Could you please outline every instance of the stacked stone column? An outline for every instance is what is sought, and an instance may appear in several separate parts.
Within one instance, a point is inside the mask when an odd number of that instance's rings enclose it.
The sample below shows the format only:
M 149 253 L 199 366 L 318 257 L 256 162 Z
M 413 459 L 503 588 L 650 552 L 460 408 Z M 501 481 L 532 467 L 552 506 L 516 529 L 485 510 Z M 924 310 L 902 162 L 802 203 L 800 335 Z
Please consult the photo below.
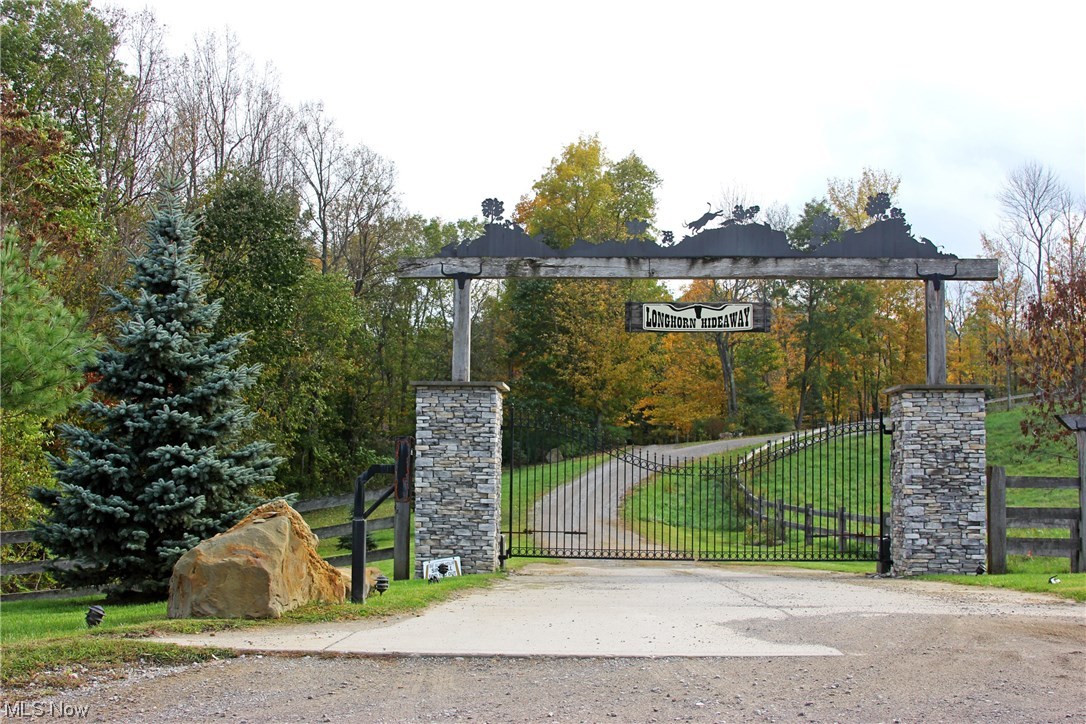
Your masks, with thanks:
M 460 556 L 463 573 L 484 573 L 498 570 L 500 549 L 502 397 L 510 389 L 502 382 L 416 382 L 415 532 L 415 568 L 417 577 L 421 577 L 423 563 L 432 559 Z
M 974 573 L 986 560 L 986 480 L 984 387 L 957 385 L 914 386 L 906 385 L 886 390 L 890 400 L 890 421 L 893 437 L 891 471 L 891 556 L 894 575 L 911 575 L 931 573 Z

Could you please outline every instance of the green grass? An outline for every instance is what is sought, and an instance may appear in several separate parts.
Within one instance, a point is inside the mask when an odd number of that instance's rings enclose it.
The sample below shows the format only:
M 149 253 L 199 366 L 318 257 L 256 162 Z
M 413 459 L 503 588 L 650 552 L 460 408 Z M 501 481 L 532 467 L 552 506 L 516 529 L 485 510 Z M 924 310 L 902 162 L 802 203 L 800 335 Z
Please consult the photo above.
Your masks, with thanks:
M 986 416 L 987 458 L 989 465 L 1005 467 L 1008 476 L 1026 476 L 1077 477 L 1077 456 L 1072 435 L 1068 432 L 1061 442 L 1045 439 L 1036 451 L 1031 451 L 1019 425 L 1028 413 L 1024 406 L 1007 411 L 992 413 Z M 1013 507 L 1078 507 L 1078 492 L 1073 489 L 1034 489 L 1012 488 L 1007 490 L 1007 505 Z M 1035 531 L 1012 528 L 1007 534 L 1013 537 L 1069 537 L 1069 531 Z M 1059 424 L 1052 420 L 1052 429 L 1057 429 Z
M 98 634 L 119 628 L 166 618 L 166 602 L 132 605 L 103 605 L 106 596 L 100 595 L 76 598 L 0 601 L 0 644 L 6 645 L 13 642 L 28 639 L 43 639 L 74 634 L 88 634 L 85 617 L 89 606 L 98 604 L 106 607 L 107 615 L 93 633 Z
M 1002 588 L 1026 592 L 1045 593 L 1067 598 L 1076 601 L 1086 601 L 1086 573 L 1069 573 L 1069 558 L 1008 556 L 1008 573 L 999 575 L 940 575 L 922 576 L 926 579 L 950 582 L 965 585 Z M 1060 583 L 1053 584 L 1048 581 L 1054 575 L 1058 576 Z
M 76 686 L 83 682 L 85 672 L 72 677 L 70 673 L 105 670 L 120 665 L 170 665 L 233 656 L 233 652 L 221 649 L 197 649 L 141 640 L 137 638 L 161 634 L 196 633 L 237 628 L 356 620 L 364 618 L 411 614 L 468 590 L 489 586 L 503 574 L 486 574 L 448 578 L 435 585 L 421 580 L 393 581 L 387 593 L 370 597 L 365 604 L 310 604 L 286 613 L 282 618 L 271 620 L 207 619 L 167 619 L 165 602 L 135 605 L 104 605 L 106 616 L 101 626 L 88 630 L 83 618 L 89 605 L 103 603 L 103 596 L 60 599 L 0 602 L 0 643 L 3 665 L 0 669 L 0 682 L 6 688 L 22 688 L 33 682 L 36 696 L 50 689 Z
M 1008 475 L 1021 476 L 1077 476 L 1077 456 L 1073 434 L 1065 430 L 1058 441 L 1044 438 L 1036 450 L 1031 450 L 1029 446 L 1030 441 L 1022 434 L 1021 425 L 1027 414 L 1027 407 L 1018 407 L 1008 411 L 991 413 L 986 416 L 987 460 L 990 465 L 1005 467 Z M 1056 421 L 1051 420 L 1051 429 L 1056 431 L 1063 430 Z
M 1072 434 L 1068 433 L 1059 441 L 1045 439 L 1036 451 L 1030 450 L 1019 426 L 1028 413 L 1027 408 L 1019 407 L 1008 411 L 992 413 L 986 416 L 987 454 L 988 464 L 1005 467 L 1007 475 L 1033 477 L 1043 476 L 1060 477 L 1077 477 L 1077 455 Z M 1010 488 L 1006 491 L 1008 507 L 1079 507 L 1078 491 L 1074 489 L 1046 489 Z M 1032 529 L 1008 528 L 1008 537 L 1040 537 L 1066 539 L 1070 537 L 1070 531 L 1067 527 L 1054 529 Z M 1042 577 L 1046 587 L 1049 575 L 1059 573 L 1058 561 L 1063 561 L 1066 571 L 1067 559 L 1037 557 L 1036 561 L 1049 561 Z M 1008 568 L 1014 574 L 1027 572 L 1016 570 L 1013 562 L 1017 557 L 1026 562 L 1026 557 L 1011 556 L 1008 561 Z M 1052 430 L 1062 429 L 1053 419 Z
M 744 481 L 747 486 L 763 498 L 774 500 L 782 497 L 787 504 L 797 505 L 820 500 L 865 501 L 878 486 L 879 471 L 876 459 L 878 451 L 878 437 L 871 435 L 852 435 L 812 446 L 789 456 L 777 464 L 772 465 L 763 472 L 755 473 Z M 888 484 L 890 465 L 890 445 L 888 439 L 882 447 L 882 462 Z M 889 503 L 888 491 L 885 502 Z

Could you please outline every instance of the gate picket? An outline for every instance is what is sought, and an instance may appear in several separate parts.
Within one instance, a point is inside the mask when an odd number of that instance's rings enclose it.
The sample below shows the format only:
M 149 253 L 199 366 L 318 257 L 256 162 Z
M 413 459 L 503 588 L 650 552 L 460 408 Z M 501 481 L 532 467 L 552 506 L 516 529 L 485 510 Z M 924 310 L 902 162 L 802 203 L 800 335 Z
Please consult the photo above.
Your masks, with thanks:
M 880 539 L 887 535 L 884 480 L 888 461 L 883 459 L 882 426 L 877 418 L 767 439 L 760 447 L 740 457 L 728 457 L 725 448 L 743 441 L 725 441 L 686 448 L 671 446 L 631 446 L 603 428 L 509 406 L 505 412 L 503 513 L 504 557 L 537 557 L 695 560 L 878 560 Z

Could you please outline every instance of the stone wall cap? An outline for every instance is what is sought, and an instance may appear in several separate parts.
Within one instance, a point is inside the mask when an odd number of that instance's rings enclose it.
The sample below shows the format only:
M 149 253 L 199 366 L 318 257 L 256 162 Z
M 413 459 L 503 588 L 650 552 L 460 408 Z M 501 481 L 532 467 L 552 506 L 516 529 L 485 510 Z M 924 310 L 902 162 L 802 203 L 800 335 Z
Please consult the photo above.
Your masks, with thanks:
M 510 389 L 506 383 L 498 381 L 411 381 L 410 385 L 417 388 L 422 387 L 445 388 L 491 388 L 496 389 L 504 393 L 508 393 Z
M 903 392 L 918 391 L 922 392 L 927 391 L 933 392 L 940 391 L 956 391 L 960 392 L 985 391 L 989 389 L 988 385 L 968 384 L 962 384 L 954 385 L 950 384 L 936 385 L 905 384 L 895 386 L 882 391 L 882 394 L 889 395 L 899 394 Z

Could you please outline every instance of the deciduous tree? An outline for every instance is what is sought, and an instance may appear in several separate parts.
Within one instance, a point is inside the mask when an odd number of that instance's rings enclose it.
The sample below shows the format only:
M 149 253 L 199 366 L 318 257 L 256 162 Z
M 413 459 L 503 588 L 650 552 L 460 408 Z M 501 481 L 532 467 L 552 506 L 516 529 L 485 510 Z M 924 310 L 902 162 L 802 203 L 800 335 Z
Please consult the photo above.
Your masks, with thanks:
M 647 368 L 653 340 L 651 335 L 627 336 L 624 330 L 624 302 L 636 294 L 649 300 L 662 296 L 662 289 L 653 284 L 560 280 L 551 281 L 527 280 L 508 284 L 508 308 L 514 322 L 509 338 L 510 364 L 514 372 L 514 397 L 545 404 L 560 411 L 593 415 L 598 422 L 620 422 L 629 416 L 635 402 L 649 392 L 636 370 Z M 540 234 L 555 248 L 569 247 L 577 238 L 592 242 L 628 238 L 627 222 L 650 222 L 655 216 L 654 190 L 659 183 L 658 176 L 633 153 L 617 163 L 610 160 L 598 138 L 589 136 L 567 146 L 533 186 L 533 196 L 525 196 L 517 206 L 517 219 L 531 234 Z

